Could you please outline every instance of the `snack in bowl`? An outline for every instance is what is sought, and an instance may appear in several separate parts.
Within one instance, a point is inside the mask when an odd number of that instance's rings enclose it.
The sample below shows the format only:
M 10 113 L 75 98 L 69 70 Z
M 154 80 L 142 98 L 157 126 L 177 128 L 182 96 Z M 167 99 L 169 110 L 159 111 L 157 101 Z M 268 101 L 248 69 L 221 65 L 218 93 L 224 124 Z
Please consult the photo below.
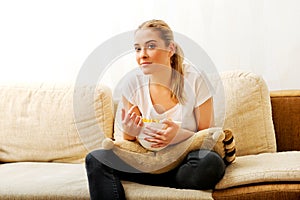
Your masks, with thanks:
M 151 147 L 153 143 L 150 142 L 144 139 L 147 138 L 148 136 L 148 138 L 152 136 L 147 135 L 142 132 L 142 134 L 141 132 L 137 138 L 140 144 L 145 148 L 152 151 L 158 151 L 168 146 L 156 148 L 152 147 Z M 161 120 L 151 119 L 147 119 L 143 118 L 144 126 L 151 127 L 157 129 L 162 129 L 166 128 L 166 124 L 162 123 Z M 174 122 L 178 125 L 181 126 L 181 122 L 176 121 L 172 121 Z

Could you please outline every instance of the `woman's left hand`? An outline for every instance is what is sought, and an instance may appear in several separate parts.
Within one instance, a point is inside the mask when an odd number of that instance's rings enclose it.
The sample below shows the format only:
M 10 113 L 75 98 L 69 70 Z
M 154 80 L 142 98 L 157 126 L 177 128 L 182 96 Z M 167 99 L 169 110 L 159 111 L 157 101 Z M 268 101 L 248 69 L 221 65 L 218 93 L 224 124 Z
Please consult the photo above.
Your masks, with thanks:
M 162 129 L 158 129 L 153 127 L 147 126 L 145 126 L 143 133 L 149 136 L 144 139 L 149 142 L 153 143 L 151 147 L 153 148 L 157 148 L 164 147 L 170 144 L 172 144 L 172 140 L 174 139 L 176 135 L 179 131 L 180 127 L 174 122 L 170 120 L 167 119 L 162 121 L 162 123 L 166 125 L 166 128 Z

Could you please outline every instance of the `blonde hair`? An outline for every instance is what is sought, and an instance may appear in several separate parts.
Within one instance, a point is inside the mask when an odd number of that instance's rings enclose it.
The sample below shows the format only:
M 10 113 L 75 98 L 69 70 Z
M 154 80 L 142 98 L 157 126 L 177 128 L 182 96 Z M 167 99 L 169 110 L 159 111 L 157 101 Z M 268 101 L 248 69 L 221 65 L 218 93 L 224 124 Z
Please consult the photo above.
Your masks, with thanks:
M 167 23 L 166 23 L 162 20 L 157 20 L 153 19 L 155 20 L 150 20 L 143 23 L 139 26 L 137 30 L 141 29 L 145 29 L 149 28 L 159 32 L 160 34 L 160 38 L 164 41 L 166 46 L 169 46 L 171 42 L 173 42 L 175 46 L 175 52 L 171 58 L 170 62 L 171 62 L 172 71 L 171 86 L 171 98 L 177 99 L 181 104 L 184 104 L 185 100 L 184 93 L 184 78 L 183 65 L 184 57 L 183 52 L 179 45 L 175 43 L 174 39 L 173 32 Z

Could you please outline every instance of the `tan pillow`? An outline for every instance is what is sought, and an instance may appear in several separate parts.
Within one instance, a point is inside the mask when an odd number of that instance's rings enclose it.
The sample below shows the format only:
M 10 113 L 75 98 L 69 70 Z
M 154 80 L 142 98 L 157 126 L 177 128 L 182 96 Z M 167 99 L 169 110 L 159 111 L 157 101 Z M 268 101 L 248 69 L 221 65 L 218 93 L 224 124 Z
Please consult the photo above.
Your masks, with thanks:
M 140 171 L 152 173 L 162 173 L 170 170 L 174 168 L 183 161 L 183 160 L 189 152 L 199 149 L 207 149 L 212 150 L 219 154 L 224 160 L 226 164 L 232 163 L 235 159 L 235 148 L 234 139 L 232 133 L 228 130 L 224 131 L 219 128 L 210 128 L 198 132 L 188 139 L 178 144 L 170 146 L 159 151 L 151 151 L 146 149 L 142 146 L 136 141 L 135 142 L 124 140 L 120 137 L 121 133 L 119 130 L 114 133 L 118 135 L 114 141 L 108 138 L 104 140 L 102 145 L 104 149 L 112 149 L 116 155 L 117 155 L 124 161 Z
M 236 144 L 236 155 L 238 156 L 271 152 L 276 152 L 276 144 L 274 128 L 273 124 L 269 91 L 265 82 L 262 77 L 250 72 L 238 71 L 221 72 L 221 78 L 223 83 L 225 94 L 225 119 L 223 129 L 229 129 L 233 132 Z
M 37 161 L 76 162 L 82 162 L 89 151 L 101 147 L 102 141 L 104 137 L 103 132 L 108 135 L 112 135 L 113 123 L 113 105 L 110 91 L 108 88 L 100 86 L 96 89 L 90 86 L 79 87 L 74 91 L 74 87 L 66 85 L 52 84 L 12 84 L 1 84 L 0 90 L 0 162 Z M 76 103 L 76 101 L 86 103 L 82 104 Z
M 103 141 L 102 145 L 104 149 L 113 149 L 114 153 L 118 155 L 123 160 L 141 171 L 153 173 L 162 173 L 170 170 L 176 167 L 186 156 L 191 151 L 201 149 L 208 149 L 217 152 L 223 159 L 228 166 L 231 163 L 235 160 L 235 143 L 232 132 L 229 130 L 224 130 L 221 128 L 213 128 L 200 131 L 196 133 L 188 139 L 178 144 L 170 146 L 159 151 L 154 152 L 146 149 L 136 141 L 135 142 L 124 140 L 121 126 L 121 114 L 122 102 L 115 101 L 115 107 L 116 111 L 114 125 L 114 134 L 106 138 L 112 138 L 114 141 L 108 139 Z

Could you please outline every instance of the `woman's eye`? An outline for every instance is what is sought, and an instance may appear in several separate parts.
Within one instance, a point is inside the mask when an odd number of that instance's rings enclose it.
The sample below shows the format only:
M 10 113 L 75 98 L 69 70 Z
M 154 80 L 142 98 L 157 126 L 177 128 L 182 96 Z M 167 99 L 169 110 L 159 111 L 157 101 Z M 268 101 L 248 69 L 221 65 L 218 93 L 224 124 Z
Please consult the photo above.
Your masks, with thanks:
M 146 47 L 149 49 L 153 49 L 157 46 L 154 44 L 150 44 Z
M 135 51 L 138 52 L 142 49 L 139 47 L 135 47 Z

